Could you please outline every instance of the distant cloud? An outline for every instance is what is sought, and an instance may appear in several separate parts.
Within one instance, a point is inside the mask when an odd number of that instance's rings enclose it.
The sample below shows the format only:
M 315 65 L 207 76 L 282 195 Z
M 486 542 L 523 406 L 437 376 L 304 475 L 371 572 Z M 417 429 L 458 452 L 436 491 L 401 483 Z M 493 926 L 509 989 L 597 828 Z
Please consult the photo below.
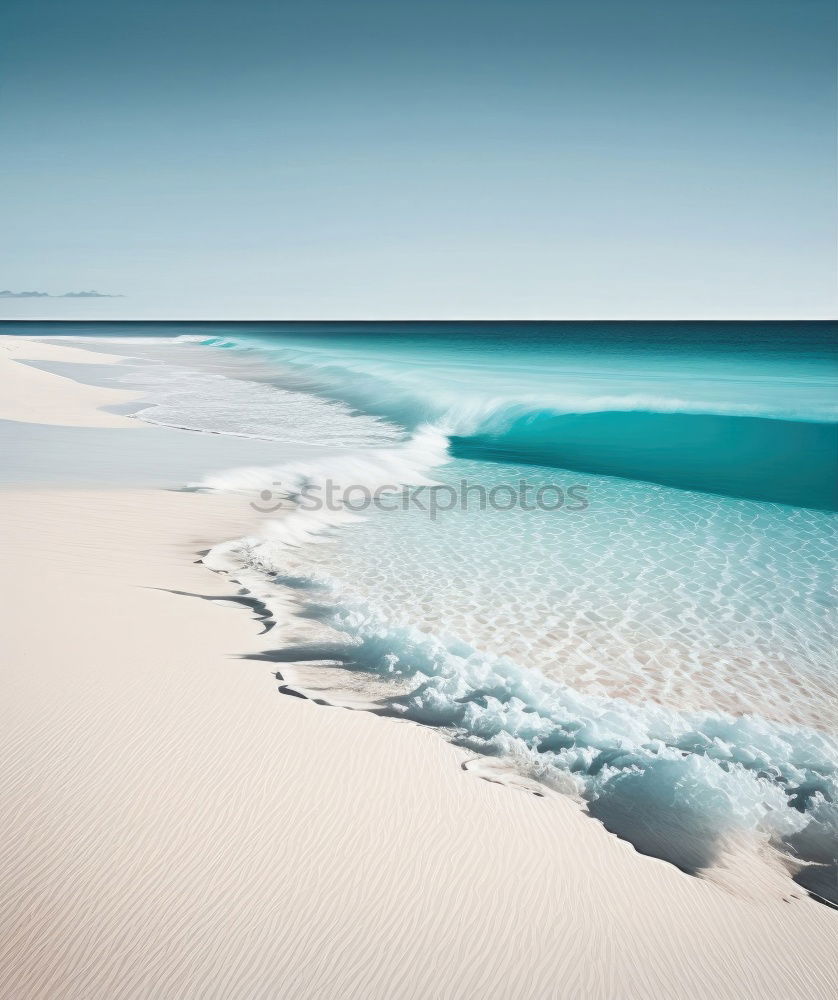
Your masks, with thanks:
M 0 298 L 41 298 L 45 297 L 60 298 L 106 298 L 125 297 L 118 294 L 101 293 L 95 290 L 91 290 L 74 292 L 68 292 L 58 295 L 52 295 L 51 293 L 36 291 L 23 291 L 17 292 L 9 290 L 0 290 Z

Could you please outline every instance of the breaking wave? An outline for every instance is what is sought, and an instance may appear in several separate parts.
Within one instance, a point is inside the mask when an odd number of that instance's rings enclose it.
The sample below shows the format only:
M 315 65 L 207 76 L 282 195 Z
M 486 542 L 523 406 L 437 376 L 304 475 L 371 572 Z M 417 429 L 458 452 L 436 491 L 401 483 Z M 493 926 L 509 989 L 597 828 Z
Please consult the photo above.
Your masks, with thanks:
M 422 353 L 399 352 L 390 343 L 358 355 L 345 348 L 288 345 L 280 338 L 264 340 L 210 337 L 199 341 L 205 346 L 264 355 L 275 366 L 277 384 L 291 390 L 330 399 L 411 430 L 430 423 L 450 437 L 452 457 L 533 464 L 653 482 L 685 489 L 828 510 L 838 509 L 838 382 L 833 378 L 803 380 L 769 371 L 758 377 L 733 367 L 725 377 L 711 377 L 686 366 L 684 371 L 646 369 L 636 361 L 629 374 L 589 370 L 580 360 L 539 364 L 514 353 L 486 360 L 439 358 L 431 362 Z
M 296 576 L 287 554 L 358 518 L 346 509 L 311 513 L 297 503 L 305 486 L 332 480 L 369 486 L 431 483 L 431 470 L 452 457 L 539 464 L 651 481 L 691 489 L 815 507 L 835 507 L 836 405 L 818 389 L 807 398 L 793 379 L 754 387 L 747 379 L 703 380 L 690 373 L 677 386 L 633 377 L 598 380 L 567 371 L 558 392 L 556 371 L 544 374 L 511 354 L 488 365 L 440 360 L 431 371 L 415 355 L 391 359 L 385 351 L 336 364 L 331 350 L 307 351 L 281 344 L 189 335 L 188 342 L 270 356 L 270 380 L 258 382 L 191 375 L 169 385 L 142 418 L 219 433 L 256 435 L 313 446 L 311 455 L 263 468 L 240 468 L 209 476 L 194 486 L 223 490 L 257 491 L 275 480 L 282 484 L 285 514 L 265 527 L 265 535 L 216 546 L 205 561 L 228 571 L 254 594 L 317 586 L 318 603 L 308 602 L 307 615 L 324 626 L 328 638 L 271 652 L 274 662 L 331 661 L 371 676 L 399 680 L 386 708 L 404 718 L 441 728 L 457 742 L 482 754 L 497 755 L 544 784 L 577 796 L 604 825 L 645 852 L 694 872 L 709 868 L 730 838 L 752 837 L 782 852 L 790 863 L 829 873 L 818 885 L 829 885 L 838 864 L 838 744 L 831 735 L 805 727 L 713 709 L 682 711 L 649 702 L 633 702 L 568 685 L 526 663 L 487 652 L 459 638 L 402 622 L 315 576 Z

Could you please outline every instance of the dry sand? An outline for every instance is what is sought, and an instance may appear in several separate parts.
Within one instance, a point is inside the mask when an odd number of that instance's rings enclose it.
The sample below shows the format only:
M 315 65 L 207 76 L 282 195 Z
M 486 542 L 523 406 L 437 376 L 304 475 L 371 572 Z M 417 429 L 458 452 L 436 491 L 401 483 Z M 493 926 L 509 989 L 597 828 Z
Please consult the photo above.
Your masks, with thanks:
M 239 499 L 151 490 L 21 489 L 0 492 L 3 545 L 0 723 L 0 998 L 89 1000 L 228 998 L 585 998 L 828 997 L 838 990 L 835 955 L 838 914 L 804 896 L 789 880 L 783 892 L 738 893 L 639 855 L 559 795 L 540 797 L 484 780 L 461 767 L 468 757 L 426 728 L 279 695 L 269 665 L 239 658 L 268 645 L 248 609 L 169 592 L 224 597 L 230 584 L 194 561 L 200 549 L 243 532 L 250 514 Z M 0 352 L 0 416 L 95 426 L 99 420 L 123 421 L 94 409 L 117 395 L 36 371 L 19 378 L 13 356 L 72 359 L 67 348 L 6 342 Z
M 99 407 L 128 402 L 141 394 L 93 387 L 16 362 L 22 359 L 34 361 L 51 360 L 86 363 L 112 364 L 120 360 L 112 355 L 95 353 L 85 349 L 46 344 L 20 337 L 0 335 L 0 419 L 10 419 L 22 422 L 69 426 L 138 428 L 144 425 L 124 416 L 102 411 Z

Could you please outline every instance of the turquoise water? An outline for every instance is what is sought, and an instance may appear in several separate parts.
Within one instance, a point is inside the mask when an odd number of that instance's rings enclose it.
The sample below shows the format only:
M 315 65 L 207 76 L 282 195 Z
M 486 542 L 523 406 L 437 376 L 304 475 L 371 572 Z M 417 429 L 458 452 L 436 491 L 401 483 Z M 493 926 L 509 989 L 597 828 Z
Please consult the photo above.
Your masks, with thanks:
M 586 324 L 502 326 L 477 324 L 441 326 L 432 333 L 394 328 L 290 331 L 279 336 L 245 334 L 211 340 L 215 346 L 263 353 L 283 369 L 282 385 L 334 398 L 412 429 L 427 422 L 443 428 L 450 438 L 452 455 L 503 462 L 524 462 L 649 481 L 684 488 L 826 509 L 838 506 L 838 359 L 833 330 L 826 324 Z
M 294 515 L 278 514 L 263 535 L 234 544 L 241 579 L 311 596 L 311 609 L 343 639 L 327 648 L 287 650 L 282 656 L 335 659 L 359 674 L 394 679 L 393 712 L 438 727 L 471 749 L 504 757 L 544 782 L 579 796 L 592 814 L 643 850 L 694 871 L 709 864 L 724 838 L 744 833 L 767 840 L 787 854 L 827 867 L 838 856 L 838 685 L 836 681 L 838 370 L 834 324 L 723 324 L 390 325 L 152 326 L 96 330 L 153 363 L 132 376 L 149 394 L 140 418 L 200 430 L 268 438 L 278 444 L 276 465 L 218 470 L 193 486 L 245 492 L 258 505 L 279 489 L 297 505 Z M 556 509 L 495 509 L 476 500 L 430 514 L 427 501 L 469 487 L 518 489 L 526 481 L 531 496 L 561 489 L 565 502 Z M 425 508 L 409 503 L 351 513 L 347 487 L 424 484 Z M 337 510 L 313 509 L 328 482 L 338 486 Z M 284 441 L 307 443 L 308 459 L 282 460 Z

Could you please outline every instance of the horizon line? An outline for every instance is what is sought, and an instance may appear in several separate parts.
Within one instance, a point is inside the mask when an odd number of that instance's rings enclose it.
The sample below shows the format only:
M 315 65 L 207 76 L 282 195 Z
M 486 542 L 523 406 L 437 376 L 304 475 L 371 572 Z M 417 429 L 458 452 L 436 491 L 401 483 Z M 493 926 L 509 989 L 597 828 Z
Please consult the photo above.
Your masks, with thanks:
M 433 318 L 424 317 L 412 318 L 292 318 L 233 318 L 229 317 L 199 318 L 166 317 L 162 318 L 115 318 L 93 317 L 89 318 L 23 317 L 0 317 L 0 323 L 99 323 L 103 324 L 126 323 L 140 324 L 161 323 L 367 323 L 602 323 L 620 323 L 631 322 L 654 323 L 686 322 L 695 323 L 740 322 L 770 322 L 774 323 L 803 322 L 838 323 L 838 314 L 831 316 L 803 317 L 796 316 L 782 317 L 750 316 L 746 317 L 695 317 L 681 316 L 659 317 L 548 317 L 532 318 L 498 317 L 464 318 L 459 317 Z

